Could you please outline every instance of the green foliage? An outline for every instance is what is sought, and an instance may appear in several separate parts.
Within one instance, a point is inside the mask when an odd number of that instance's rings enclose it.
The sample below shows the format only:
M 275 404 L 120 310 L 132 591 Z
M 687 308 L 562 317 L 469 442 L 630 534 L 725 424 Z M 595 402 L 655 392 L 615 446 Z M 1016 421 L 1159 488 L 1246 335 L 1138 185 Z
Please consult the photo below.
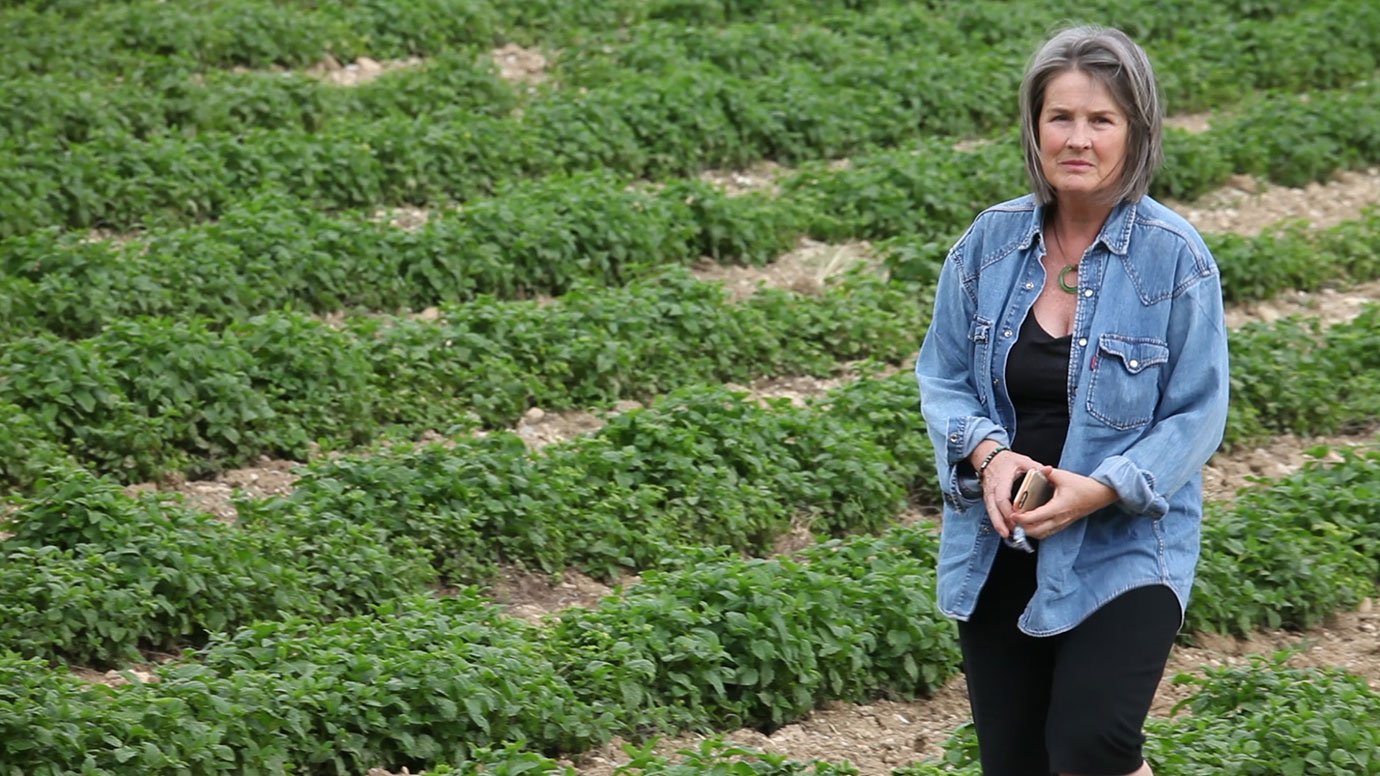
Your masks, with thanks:
M 1308 628 L 1320 624 L 1329 613 L 1351 608 L 1374 593 L 1380 572 L 1380 536 L 1372 519 L 1374 499 L 1380 491 L 1380 453 L 1376 452 L 1343 452 L 1341 464 L 1327 466 L 1313 461 L 1296 475 L 1244 490 L 1230 509 L 1212 508 L 1203 525 L 1203 553 L 1198 568 L 1193 601 L 1186 618 L 1189 631 L 1216 631 L 1244 636 L 1259 628 Z
M 0 345 L 0 400 L 12 403 L 85 464 L 129 480 L 151 479 L 169 472 L 207 473 L 268 454 L 304 458 L 312 444 L 355 446 L 389 426 L 415 431 L 512 424 L 533 404 L 549 409 L 604 405 L 704 382 L 748 380 L 778 374 L 829 374 L 839 360 L 866 358 L 894 361 L 907 355 L 920 312 L 904 288 L 857 271 L 817 296 L 764 291 L 743 302 L 728 302 L 721 286 L 693 280 L 687 271 L 677 270 L 618 289 L 574 291 L 552 304 L 484 300 L 442 309 L 438 320 L 360 315 L 337 327 L 302 314 L 286 311 L 257 316 L 214 332 L 205 323 L 149 318 L 113 324 L 93 338 L 72 343 L 44 334 Z
M 1192 713 L 1149 725 L 1150 744 L 1146 756 L 1158 770 L 1189 776 L 1230 773 L 1248 776 L 1322 774 L 1340 776 L 1380 773 L 1380 697 L 1360 678 L 1334 668 L 1292 668 L 1285 666 L 1286 653 L 1272 658 L 1254 657 L 1245 666 L 1208 668 L 1204 677 L 1180 676 L 1177 681 L 1197 687 L 1197 693 L 1182 703 Z
M 131 498 L 116 485 L 81 472 L 67 472 L 62 478 L 42 482 L 37 493 L 5 520 L 11 535 L 0 542 L 8 557 L 1 599 L 20 610 L 19 618 L 7 621 L 0 642 L 31 655 L 64 656 L 82 662 L 136 657 L 136 645 L 165 649 L 256 618 L 292 611 L 323 613 L 292 564 L 287 548 L 268 535 L 237 530 L 206 515 L 148 495 Z
M 1231 377 L 1233 400 L 1226 433 L 1227 444 L 1236 444 L 1276 433 L 1321 434 L 1357 429 L 1369 423 L 1380 411 L 1377 401 L 1377 324 L 1380 308 L 1369 304 L 1355 319 L 1323 328 L 1319 319 L 1290 317 L 1269 324 L 1249 323 L 1232 336 L 1233 363 Z
M 408 538 L 396 538 L 385 548 L 379 530 L 324 513 L 307 518 L 281 509 L 274 520 L 250 519 L 234 527 L 165 497 L 127 495 L 116 485 L 79 470 L 52 470 L 31 498 L 23 499 L 0 526 L 11 535 L 0 540 L 0 551 L 7 557 L 0 573 L 1 645 L 25 654 L 105 664 L 138 657 L 136 648 L 173 649 L 260 618 L 300 614 L 321 617 L 361 611 L 381 602 L 418 591 L 435 578 L 427 559 Z
M 243 501 L 240 512 L 270 523 L 329 515 L 383 532 L 388 542 L 415 541 L 452 583 L 489 579 L 500 560 L 554 572 L 572 566 L 604 578 L 623 568 L 650 566 L 676 544 L 721 544 L 751 552 L 763 552 L 795 522 L 823 536 L 878 529 L 895 510 L 914 471 L 877 444 L 869 418 L 835 409 L 791 408 L 781 401 L 766 409 L 720 388 L 676 391 L 647 408 L 618 415 L 595 433 L 529 453 L 517 435 L 498 433 L 448 444 L 402 445 L 311 464 L 288 500 Z M 919 421 L 913 401 L 910 416 L 892 415 L 900 423 Z
M 816 548 L 807 564 L 785 559 L 743 560 L 708 551 L 682 554 L 668 571 L 647 571 L 640 584 L 590 610 L 567 610 L 553 633 L 562 671 L 582 693 L 619 701 L 620 715 L 639 724 L 659 727 L 688 725 L 703 720 L 715 726 L 780 726 L 827 698 L 862 700 L 884 690 L 909 695 L 931 691 L 951 673 L 957 657 L 955 633 L 934 611 L 931 557 L 913 555 L 906 545 L 907 533 L 926 529 L 898 529 L 882 539 L 858 539 Z M 933 539 L 917 543 L 933 551 Z
M 28 489 L 49 467 L 70 464 L 70 459 L 60 445 L 20 408 L 8 402 L 0 402 L 0 427 L 6 431 L 0 438 L 0 488 L 23 491 Z
M 614 770 L 615 776 L 855 776 L 860 772 L 847 763 L 840 764 L 816 760 L 806 763 L 791 760 L 785 756 L 727 743 L 717 738 L 709 738 L 694 748 L 679 750 L 674 759 L 654 754 L 650 744 L 640 749 L 630 747 L 631 760 Z
M 655 45 L 667 48 L 658 64 L 644 72 L 591 61 L 587 50 L 573 67 L 601 78 L 593 87 L 551 88 L 523 104 L 521 116 L 444 108 L 437 112 L 393 111 L 388 98 L 377 98 L 378 112 L 358 124 L 296 117 L 307 97 L 269 97 L 262 129 L 235 120 L 188 138 L 145 131 L 144 139 L 122 129 L 122 113 L 77 122 L 82 142 L 72 145 L 41 130 L 60 119 L 35 116 L 36 132 L 13 143 L 23 149 L 0 177 L 0 223 L 6 234 L 26 234 L 47 226 L 132 228 L 169 216 L 180 221 L 217 217 L 234 204 L 269 189 L 317 208 L 373 208 L 380 205 L 441 204 L 486 196 L 525 176 L 601 169 L 626 177 L 684 175 L 715 165 L 741 165 L 761 158 L 787 162 L 852 155 L 876 146 L 913 142 L 926 135 L 981 136 L 1010 126 L 1015 118 L 1010 94 L 1039 23 L 1008 31 L 1000 48 L 971 45 L 971 35 L 946 31 L 948 50 L 903 11 L 884 10 L 864 24 L 888 39 L 848 39 L 849 57 L 838 59 L 839 41 L 824 32 L 806 38 L 822 47 L 805 58 L 776 57 L 769 71 L 740 52 L 754 32 L 710 42 L 668 43 L 664 31 L 649 33 Z M 1374 124 L 1375 85 L 1357 81 L 1369 72 L 1377 14 L 1358 0 L 1337 0 L 1287 23 L 1295 46 L 1315 47 L 1322 83 L 1339 89 L 1312 91 L 1307 102 L 1287 96 L 1262 97 L 1183 151 L 1171 142 L 1171 161 L 1155 191 L 1181 197 L 1197 195 L 1232 171 L 1261 172 L 1288 184 L 1318 179 L 1335 169 L 1373 162 L 1380 153 L 1368 128 Z M 1229 64 L 1187 78 L 1183 90 L 1196 89 L 1206 76 L 1223 92 L 1240 93 L 1243 52 L 1224 47 Z M 419 100 L 449 102 L 446 84 L 461 60 L 409 78 L 439 81 L 443 86 L 415 88 Z M 1312 34 L 1319 17 L 1348 18 L 1347 30 L 1330 41 Z M 156 47 L 173 52 L 210 45 L 184 29 L 185 39 Z M 1280 33 L 1260 31 L 1284 22 L 1243 23 L 1268 46 L 1279 41 Z M 1207 27 L 1211 44 L 1184 46 L 1195 58 L 1216 50 L 1222 29 Z M 1279 74 L 1263 76 L 1265 85 L 1299 86 Z M 470 72 L 456 88 L 493 76 Z M 284 12 L 272 6 L 260 9 L 270 19 Z M 776 33 L 754 33 L 772 43 Z M 159 109 L 127 112 L 156 116 Z
M 472 590 L 445 599 L 415 597 L 380 606 L 375 615 L 342 620 L 323 626 L 303 620 L 255 624 L 230 637 L 214 641 L 200 653 L 200 663 L 164 669 L 162 679 L 175 685 L 205 675 L 222 679 L 253 677 L 293 699 L 283 710 L 278 730 L 293 761 L 316 770 L 360 772 L 379 762 L 412 767 L 464 757 L 470 748 L 529 741 L 544 750 L 577 750 L 608 736 L 608 716 L 577 698 L 542 653 L 543 638 L 530 626 L 500 615 Z
M 1179 705 L 1190 711 L 1167 719 L 1153 718 L 1147 722 L 1146 760 L 1158 771 L 1187 776 L 1297 776 L 1321 774 L 1354 776 L 1380 774 L 1380 697 L 1363 680 L 1338 669 L 1294 668 L 1286 666 L 1287 653 L 1269 657 L 1253 657 L 1245 665 L 1206 669 L 1204 677 L 1181 674 L 1174 681 L 1196 687 L 1196 693 Z M 960 727 L 947 744 L 943 761 L 918 763 L 893 771 L 894 776 L 937 776 L 944 774 L 980 775 L 975 736 L 970 724 Z

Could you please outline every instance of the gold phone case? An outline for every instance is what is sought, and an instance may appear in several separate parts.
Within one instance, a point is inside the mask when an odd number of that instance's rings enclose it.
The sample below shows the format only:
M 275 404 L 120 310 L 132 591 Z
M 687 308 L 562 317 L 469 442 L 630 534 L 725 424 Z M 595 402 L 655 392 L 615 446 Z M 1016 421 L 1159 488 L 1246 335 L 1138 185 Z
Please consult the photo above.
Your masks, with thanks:
M 1049 501 L 1052 495 L 1052 489 L 1040 470 L 1032 469 L 1027 472 L 1012 502 L 1015 510 L 1020 511 L 1028 511 L 1036 508 Z

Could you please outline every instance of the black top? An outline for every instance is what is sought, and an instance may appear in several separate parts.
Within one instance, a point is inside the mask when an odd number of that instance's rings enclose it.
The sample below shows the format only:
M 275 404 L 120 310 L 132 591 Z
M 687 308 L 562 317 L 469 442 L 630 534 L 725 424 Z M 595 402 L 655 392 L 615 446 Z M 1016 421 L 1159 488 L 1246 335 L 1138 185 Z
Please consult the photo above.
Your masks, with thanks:
M 1072 336 L 1053 337 L 1040 326 L 1032 309 L 1028 314 L 1008 357 L 1006 375 L 1008 391 L 1016 412 L 1016 431 L 1011 448 L 1043 464 L 1058 466 L 1068 432 L 1069 418 L 1067 385 Z

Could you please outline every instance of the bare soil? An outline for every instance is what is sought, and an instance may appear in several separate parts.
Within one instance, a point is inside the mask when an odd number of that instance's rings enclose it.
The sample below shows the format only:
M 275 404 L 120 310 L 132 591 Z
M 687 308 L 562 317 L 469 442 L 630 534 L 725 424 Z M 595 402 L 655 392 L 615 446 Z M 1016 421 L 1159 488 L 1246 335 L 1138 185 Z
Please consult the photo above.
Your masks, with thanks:
M 1208 501 L 1232 502 L 1240 489 L 1249 486 L 1253 478 L 1279 479 L 1296 472 L 1313 459 L 1308 451 L 1320 446 L 1331 448 L 1353 448 L 1376 445 L 1380 425 L 1358 434 L 1302 437 L 1294 435 L 1282 435 L 1258 446 L 1240 449 L 1214 455 L 1203 471 L 1204 495 Z M 1334 452 L 1321 459 L 1325 461 L 1340 460 Z
M 502 79 L 512 82 L 534 85 L 546 81 L 548 77 L 547 72 L 548 60 L 538 49 L 526 48 L 510 43 L 492 51 L 491 55 L 499 69 L 499 74 Z
M 1245 175 L 1233 176 L 1227 185 L 1191 203 L 1166 202 L 1203 233 L 1233 233 L 1250 236 L 1291 221 L 1304 221 L 1314 228 L 1327 228 L 1360 216 L 1364 209 L 1380 202 L 1380 166 L 1365 170 L 1336 172 L 1327 182 L 1314 182 L 1301 187 L 1282 187 Z
M 301 465 L 297 462 L 271 459 L 264 457 L 253 467 L 228 470 L 209 480 L 174 481 L 162 484 L 146 484 L 131 486 L 131 490 L 157 490 L 180 494 L 190 506 L 210 513 L 225 522 L 235 522 L 236 512 L 233 502 L 236 496 L 257 499 L 290 494 L 299 476 L 295 470 Z
M 1190 133 L 1197 134 L 1204 132 L 1210 129 L 1212 114 L 1208 113 L 1198 113 L 1196 114 L 1182 114 L 1166 117 L 1163 124 L 1167 128 L 1175 128 L 1184 130 Z
M 795 248 L 763 267 L 724 265 L 705 258 L 693 268 L 695 277 L 702 281 L 722 283 L 731 299 L 740 300 L 750 296 L 761 288 L 774 288 L 809 295 L 818 295 L 823 291 L 830 279 L 860 264 L 879 269 L 880 263 L 868 241 L 856 241 L 839 244 L 825 243 L 802 237 Z
M 1371 281 L 1340 289 L 1334 288 L 1322 288 L 1315 291 L 1285 291 L 1270 299 L 1233 306 L 1227 310 L 1226 321 L 1229 328 L 1237 328 L 1249 322 L 1269 323 L 1288 316 L 1294 315 L 1318 318 L 1327 326 L 1348 322 L 1359 315 L 1365 305 L 1380 301 L 1380 281 Z
M 419 57 L 390 60 L 378 60 L 367 57 L 361 57 L 352 62 L 342 63 L 332 56 L 328 55 L 302 72 L 307 75 L 332 85 L 342 87 L 353 87 L 371 82 L 389 72 L 421 66 L 425 61 Z
M 746 168 L 734 170 L 714 169 L 703 171 L 698 179 L 715 185 L 730 196 L 759 192 L 775 195 L 779 190 L 776 181 L 788 170 L 778 163 L 771 161 L 760 161 Z

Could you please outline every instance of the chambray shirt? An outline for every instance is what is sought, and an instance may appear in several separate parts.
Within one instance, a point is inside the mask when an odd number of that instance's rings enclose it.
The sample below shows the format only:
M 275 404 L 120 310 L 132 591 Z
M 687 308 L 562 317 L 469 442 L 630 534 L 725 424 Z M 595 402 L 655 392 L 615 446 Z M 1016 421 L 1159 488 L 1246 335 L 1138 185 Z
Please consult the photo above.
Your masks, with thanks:
M 1059 468 L 1086 475 L 1116 490 L 1119 499 L 1038 543 L 1037 590 L 1019 620 L 1020 630 L 1035 637 L 1065 632 L 1118 594 L 1140 586 L 1167 584 L 1186 608 L 1199 552 L 1202 509 L 1201 469 L 1222 439 L 1228 406 L 1228 356 L 1218 268 L 1198 233 L 1182 217 L 1148 197 L 1116 206 L 1080 261 L 1068 376 L 1070 426 Z M 948 615 L 965 621 L 972 614 L 1001 540 L 990 524 L 969 456 L 984 438 L 1008 444 L 1016 431 L 1014 408 L 1006 390 L 1005 368 L 1011 347 L 1045 280 L 1043 209 L 1028 195 L 984 210 L 950 251 L 940 277 L 933 316 L 916 365 L 923 414 L 934 448 L 945 503 L 938 566 L 938 606 Z

